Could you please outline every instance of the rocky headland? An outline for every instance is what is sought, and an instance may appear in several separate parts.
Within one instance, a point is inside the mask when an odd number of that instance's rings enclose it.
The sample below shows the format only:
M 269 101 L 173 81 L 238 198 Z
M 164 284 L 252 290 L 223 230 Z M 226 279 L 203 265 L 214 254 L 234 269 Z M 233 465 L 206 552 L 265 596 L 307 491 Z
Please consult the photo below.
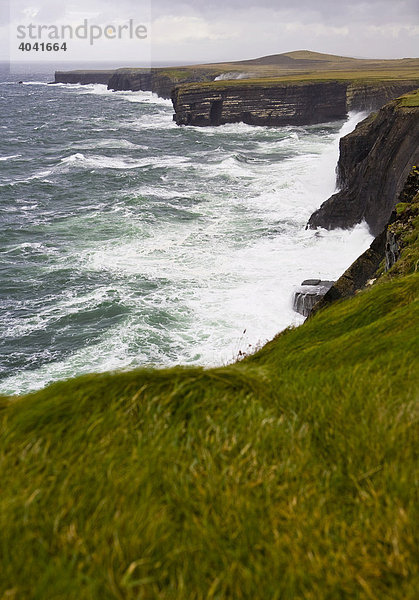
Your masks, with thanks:
M 419 93 L 415 92 L 394 100 L 358 124 L 354 131 L 340 140 L 340 156 L 337 169 L 337 183 L 340 190 L 327 200 L 322 205 L 310 218 L 308 224 L 310 228 L 322 227 L 327 229 L 351 227 L 365 219 L 373 235 L 378 235 L 386 225 L 411 168 L 419 163 Z

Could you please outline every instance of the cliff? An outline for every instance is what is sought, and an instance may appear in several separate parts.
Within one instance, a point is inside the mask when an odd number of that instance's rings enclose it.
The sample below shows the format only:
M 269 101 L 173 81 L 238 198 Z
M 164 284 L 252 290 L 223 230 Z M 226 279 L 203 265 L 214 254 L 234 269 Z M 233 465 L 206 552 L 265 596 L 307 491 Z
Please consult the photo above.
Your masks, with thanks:
M 123 68 L 111 70 L 91 70 L 55 71 L 54 83 L 85 84 L 98 83 L 107 85 L 109 90 L 122 91 L 151 91 L 163 98 L 170 99 L 172 90 L 177 85 L 183 83 L 211 81 L 222 72 L 219 68 L 173 68 L 169 69 L 157 68 Z
M 340 155 L 337 171 L 337 182 L 340 190 L 322 204 L 320 208 L 310 217 L 308 224 L 310 228 L 322 227 L 327 229 L 348 228 L 365 219 L 374 235 L 378 235 L 387 223 L 396 201 L 411 168 L 419 163 L 419 91 L 393 101 L 360 123 L 354 131 L 340 140 Z
M 360 81 L 368 81 L 355 90 L 348 92 L 347 109 L 361 110 L 374 110 L 391 99 L 411 89 L 409 82 L 415 81 L 414 88 L 419 85 L 419 59 L 373 60 L 358 59 L 324 54 L 307 51 L 297 51 L 288 53 L 272 55 L 249 60 L 231 62 L 154 68 L 126 68 L 107 71 L 57 71 L 55 75 L 55 83 L 105 83 L 113 90 L 152 91 L 165 98 L 170 98 L 172 89 L 179 84 L 211 82 L 219 76 L 232 84 L 252 79 L 256 81 L 262 79 L 267 85 L 273 79 L 287 83 L 318 81 L 340 81 L 356 87 Z M 391 86 L 398 89 L 390 90 Z
M 175 111 L 175 120 L 178 125 L 191 125 L 204 126 L 238 122 L 242 122 L 254 125 L 298 125 L 316 123 L 344 118 L 346 114 L 346 85 L 339 82 L 292 83 L 258 80 L 248 80 L 246 81 L 219 81 L 211 83 L 183 85 L 175 88 L 172 93 L 172 99 Z
M 109 80 L 113 74 L 115 70 L 75 70 L 73 71 L 55 71 L 54 83 L 77 84 L 103 84 L 107 85 Z
M 414 89 L 418 86 L 419 80 L 381 82 L 355 82 L 343 79 L 331 80 L 286 80 L 282 79 L 256 79 L 216 81 L 200 84 L 182 84 L 172 91 L 172 99 L 175 112 L 174 119 L 178 125 L 208 126 L 236 122 L 244 122 L 249 124 L 274 126 L 291 125 L 303 125 L 331 121 L 345 118 L 349 110 L 368 111 L 377 109 L 390 100 L 401 94 Z
M 202 82 L 213 80 L 221 71 L 206 68 L 170 69 L 164 69 L 156 68 L 154 69 L 119 69 L 114 72 L 108 82 L 108 89 L 117 90 L 124 90 L 139 91 L 137 90 L 151 91 L 163 98 L 170 99 L 173 88 L 181 83 Z
M 386 104 L 400 96 L 415 90 L 419 87 L 419 78 L 402 81 L 381 81 L 357 82 L 349 84 L 347 88 L 347 111 L 367 112 L 369 113 L 378 110 Z
M 402 275 L 417 271 L 419 260 L 419 170 L 415 165 L 410 172 L 401 193 L 394 203 L 396 204 L 384 229 L 373 241 L 371 245 L 343 274 L 311 309 L 306 311 L 311 316 L 337 300 L 353 296 L 365 287 L 389 276 Z

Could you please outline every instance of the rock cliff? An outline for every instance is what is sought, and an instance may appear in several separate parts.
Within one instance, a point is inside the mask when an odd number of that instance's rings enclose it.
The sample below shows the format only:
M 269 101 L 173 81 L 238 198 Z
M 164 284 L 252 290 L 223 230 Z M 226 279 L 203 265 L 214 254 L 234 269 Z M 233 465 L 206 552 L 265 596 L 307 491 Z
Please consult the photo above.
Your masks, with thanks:
M 55 71 L 55 78 L 53 83 L 87 84 L 98 83 L 107 85 L 109 89 L 117 91 L 151 91 L 163 98 L 170 99 L 173 88 L 181 83 L 200 82 L 211 81 L 219 74 L 219 70 L 201 68 L 177 69 L 122 68 L 120 69 L 91 71 L 93 70 Z
M 378 235 L 386 224 L 394 207 L 396 200 L 413 165 L 417 165 L 419 161 L 419 91 L 393 101 L 360 123 L 354 131 L 340 140 L 340 155 L 337 171 L 337 182 L 340 190 L 327 200 L 322 205 L 310 218 L 308 224 L 310 228 L 322 227 L 328 229 L 340 227 L 349 228 L 365 219 L 373 235 Z
M 306 311 L 311 317 L 319 310 L 338 300 L 354 295 L 368 285 L 372 284 L 386 273 L 390 275 L 403 274 L 418 270 L 419 264 L 419 241 L 418 236 L 419 214 L 419 170 L 415 165 L 410 172 L 401 193 L 395 201 L 396 207 L 392 212 L 387 224 L 383 230 L 373 241 L 370 247 L 353 263 L 312 308 Z
M 180 125 L 208 126 L 236 122 L 244 122 L 249 124 L 274 126 L 291 125 L 303 125 L 336 120 L 345 118 L 349 110 L 369 111 L 377 109 L 390 100 L 418 86 L 419 80 L 384 82 L 380 81 L 359 83 L 342 80 L 312 81 L 285 81 L 281 79 L 249 79 L 243 81 L 231 80 L 197 84 L 183 84 L 173 89 L 171 96 L 175 111 L 174 120 Z
M 55 71 L 54 83 L 83 84 L 83 85 L 90 84 L 107 84 L 114 72 L 114 70 L 77 70 L 73 71 Z
M 376 111 L 389 102 L 400 96 L 419 88 L 419 80 L 413 78 L 413 80 L 399 81 L 358 82 L 347 85 L 347 111 L 354 111 L 371 113 L 372 111 Z
M 178 125 L 189 125 L 204 126 L 238 122 L 256 125 L 297 125 L 315 123 L 345 118 L 346 112 L 346 85 L 338 82 L 296 83 L 271 82 L 262 80 L 249 80 L 245 81 L 222 81 L 204 84 L 193 84 L 176 87 L 171 94 L 175 112 L 175 120 Z
M 163 98 L 170 99 L 173 88 L 181 83 L 200 82 L 212 81 L 220 72 L 201 68 L 191 69 L 164 69 L 156 68 L 154 69 L 118 69 L 113 73 L 108 82 L 108 88 L 113 90 L 150 91 Z

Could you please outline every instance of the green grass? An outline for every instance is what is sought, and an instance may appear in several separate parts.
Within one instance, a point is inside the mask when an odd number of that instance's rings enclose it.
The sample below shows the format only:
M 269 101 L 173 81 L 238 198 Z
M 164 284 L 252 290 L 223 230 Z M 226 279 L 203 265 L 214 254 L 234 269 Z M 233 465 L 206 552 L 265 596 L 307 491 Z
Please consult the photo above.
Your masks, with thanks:
M 180 368 L 87 376 L 54 385 L 26 397 L 0 399 L 1 434 L 0 443 L 0 598 L 17 600 L 200 599 L 342 599 L 413 600 L 417 589 L 416 539 L 418 518 L 415 488 L 417 476 L 418 304 L 418 273 L 379 283 L 354 298 L 331 306 L 298 328 L 285 331 L 252 357 L 219 369 Z
M 405 108 L 412 108 L 419 107 L 419 89 L 412 92 L 401 97 L 399 102 L 399 106 Z

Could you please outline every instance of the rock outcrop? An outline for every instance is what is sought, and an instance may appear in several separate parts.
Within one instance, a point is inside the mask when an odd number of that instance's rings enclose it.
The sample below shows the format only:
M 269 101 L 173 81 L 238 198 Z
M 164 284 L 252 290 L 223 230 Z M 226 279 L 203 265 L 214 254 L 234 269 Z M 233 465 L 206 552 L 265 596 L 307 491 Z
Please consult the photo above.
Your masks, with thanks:
M 419 162 L 419 104 L 417 104 L 418 93 L 402 97 L 384 106 L 378 113 L 371 115 L 359 124 L 354 131 L 340 140 L 340 155 L 337 171 L 337 183 L 341 190 L 327 200 L 322 205 L 309 219 L 308 227 L 313 228 L 322 227 L 327 229 L 351 227 L 365 219 L 373 235 L 378 235 L 386 224 L 395 205 L 396 200 L 405 182 L 410 169 Z
M 310 279 L 302 282 L 300 288 L 294 292 L 293 309 L 304 316 L 308 316 L 315 305 L 319 302 L 332 286 L 335 282 L 329 281 Z

